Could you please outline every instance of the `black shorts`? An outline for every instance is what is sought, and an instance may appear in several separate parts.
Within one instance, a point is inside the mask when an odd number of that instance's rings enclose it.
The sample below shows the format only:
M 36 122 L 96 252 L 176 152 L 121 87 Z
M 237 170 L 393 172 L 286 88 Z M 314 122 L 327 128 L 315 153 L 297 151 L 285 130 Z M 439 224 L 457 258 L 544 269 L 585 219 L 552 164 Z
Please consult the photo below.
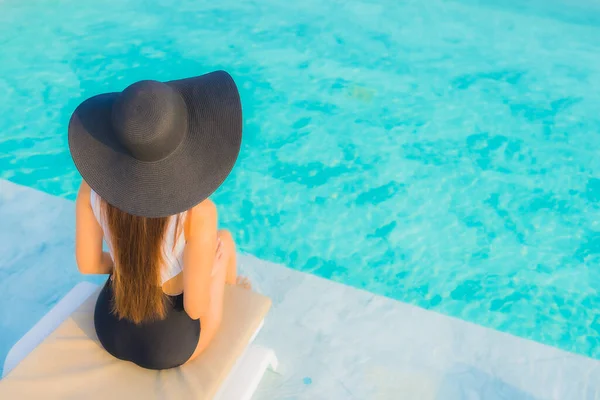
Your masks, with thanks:
M 185 311 L 183 305 L 183 294 L 176 296 L 167 296 L 169 300 L 166 304 L 167 311 L 165 319 L 137 324 L 125 319 L 120 320 L 112 313 L 113 295 L 111 280 L 109 278 L 100 293 L 95 308 L 94 319 L 95 329 L 100 342 L 107 352 L 119 359 L 132 362 L 144 368 L 158 370 L 177 367 L 189 360 L 196 348 L 199 340 L 200 330 L 200 321 L 191 319 Z

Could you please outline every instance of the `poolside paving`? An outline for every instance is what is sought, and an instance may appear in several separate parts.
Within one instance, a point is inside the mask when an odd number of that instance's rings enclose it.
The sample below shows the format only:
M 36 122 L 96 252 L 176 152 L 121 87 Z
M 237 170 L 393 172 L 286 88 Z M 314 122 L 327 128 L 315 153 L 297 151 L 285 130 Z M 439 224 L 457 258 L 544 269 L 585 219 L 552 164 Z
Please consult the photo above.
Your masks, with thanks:
M 261 383 L 255 399 L 415 399 L 419 400 L 506 399 L 514 400 L 547 399 L 567 400 L 600 399 L 600 361 L 574 354 L 376 295 L 258 259 L 250 255 L 240 255 L 240 271 L 251 278 L 258 290 L 270 296 L 274 304 L 257 342 L 275 349 L 281 365 L 277 373 L 269 372 Z M 0 362 L 9 348 L 62 296 L 77 283 L 84 280 L 100 283 L 103 278 L 79 276 L 73 256 L 74 206 L 72 202 L 5 181 L 0 180 L 0 289 L 4 292 L 0 304 Z

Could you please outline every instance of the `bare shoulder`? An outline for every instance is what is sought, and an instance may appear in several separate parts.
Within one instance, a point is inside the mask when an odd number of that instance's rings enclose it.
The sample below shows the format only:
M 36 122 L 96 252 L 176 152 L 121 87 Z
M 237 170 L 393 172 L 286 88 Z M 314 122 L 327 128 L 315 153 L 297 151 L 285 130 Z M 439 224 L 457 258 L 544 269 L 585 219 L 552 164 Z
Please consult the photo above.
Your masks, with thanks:
M 217 213 L 217 209 L 215 204 L 212 200 L 208 199 L 207 199 L 197 205 L 193 208 L 193 213 L 197 214 L 198 215 L 202 215 L 209 216 L 214 214 L 215 216 Z
M 208 199 L 200 203 L 191 209 L 191 223 L 192 231 L 196 231 L 215 230 L 217 222 L 217 208 L 215 204 L 209 199 Z
M 91 190 L 90 186 L 83 180 L 82 179 L 82 183 L 80 185 L 77 196 L 77 203 L 89 203 L 89 201 Z
M 82 180 L 82 181 L 79 187 L 79 192 L 88 192 L 88 194 L 91 190 L 90 186 L 84 181 L 86 180 Z

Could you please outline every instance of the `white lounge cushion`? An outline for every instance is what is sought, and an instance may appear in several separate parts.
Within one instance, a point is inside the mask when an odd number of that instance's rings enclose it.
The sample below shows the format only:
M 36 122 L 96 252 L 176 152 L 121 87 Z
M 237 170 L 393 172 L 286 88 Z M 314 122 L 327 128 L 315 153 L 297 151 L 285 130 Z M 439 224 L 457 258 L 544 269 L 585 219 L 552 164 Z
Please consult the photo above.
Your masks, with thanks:
M 115 359 L 102 348 L 96 336 L 93 323 L 93 311 L 99 289 L 91 296 L 4 378 L 0 382 L 0 399 L 22 398 L 67 399 L 212 399 L 219 389 L 259 328 L 272 303 L 268 298 L 248 290 L 228 286 L 225 293 L 224 316 L 220 331 L 207 350 L 194 361 L 179 368 L 162 371 L 145 370 L 131 363 Z

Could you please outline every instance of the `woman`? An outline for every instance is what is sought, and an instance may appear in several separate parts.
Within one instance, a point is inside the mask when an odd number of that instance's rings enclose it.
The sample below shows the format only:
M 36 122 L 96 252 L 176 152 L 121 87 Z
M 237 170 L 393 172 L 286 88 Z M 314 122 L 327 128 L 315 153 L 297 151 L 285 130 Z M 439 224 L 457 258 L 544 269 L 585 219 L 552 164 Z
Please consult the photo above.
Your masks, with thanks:
M 214 337 L 222 318 L 224 289 L 226 284 L 239 284 L 248 287 L 247 280 L 237 280 L 235 246 L 230 233 L 217 230 L 217 208 L 208 198 L 222 183 L 232 170 L 240 149 L 242 128 L 241 105 L 236 85 L 227 73 L 218 71 L 203 76 L 170 82 L 142 81 L 131 85 L 122 92 L 99 95 L 84 101 L 74 112 L 69 125 L 69 146 L 73 160 L 83 179 L 76 202 L 76 257 L 79 270 L 85 274 L 110 274 L 97 300 L 94 318 L 96 332 L 101 343 L 111 355 L 149 369 L 165 369 L 179 366 L 194 359 L 205 349 Z M 107 243 L 109 252 L 103 252 L 103 240 Z

